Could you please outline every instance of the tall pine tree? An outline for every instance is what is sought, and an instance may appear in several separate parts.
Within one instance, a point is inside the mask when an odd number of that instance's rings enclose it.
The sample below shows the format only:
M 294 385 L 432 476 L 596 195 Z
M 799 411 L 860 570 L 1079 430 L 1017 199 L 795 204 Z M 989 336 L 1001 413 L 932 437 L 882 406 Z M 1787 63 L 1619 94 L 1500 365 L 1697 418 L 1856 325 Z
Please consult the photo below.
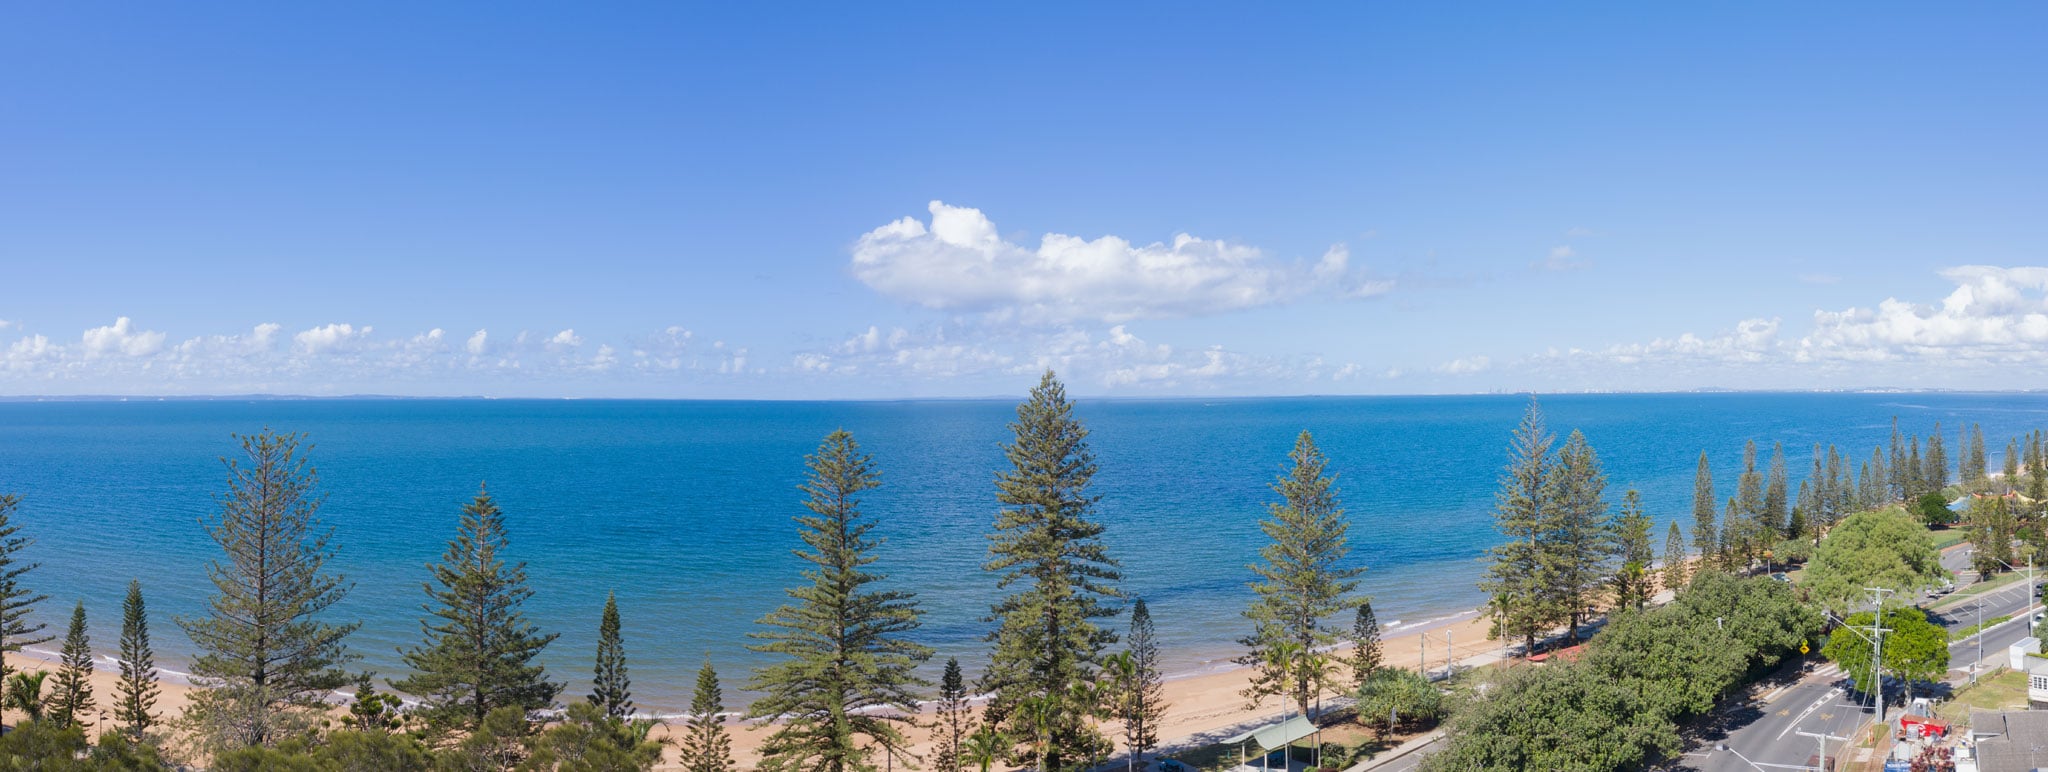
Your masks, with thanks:
M 1972 467 L 1970 475 L 1970 481 L 1980 481 L 1988 477 L 1988 467 L 1986 451 L 1981 425 L 1973 424 L 1970 443 L 1970 455 Z
M 23 551 L 34 543 L 33 539 L 20 535 L 21 527 L 12 521 L 20 499 L 12 494 L 0 494 L 0 684 L 11 683 L 12 668 L 6 664 L 5 653 L 22 651 L 24 647 L 50 642 L 51 636 L 39 634 L 45 629 L 44 623 L 32 621 L 31 615 L 35 606 L 48 597 L 33 592 L 23 585 L 23 577 L 41 564 L 25 561 Z
M 685 772 L 733 772 L 735 766 L 731 751 L 731 739 L 724 726 L 722 690 L 715 671 L 708 657 L 697 678 L 690 711 L 680 744 L 680 763 Z
M 1481 587 L 1489 594 L 1495 636 L 1522 638 L 1528 655 L 1535 653 L 1536 636 L 1566 618 L 1565 611 L 1555 603 L 1545 564 L 1549 535 L 1554 517 L 1549 493 L 1552 461 L 1550 450 L 1554 439 L 1547 429 L 1539 404 L 1533 397 L 1510 441 L 1510 459 L 1496 495 L 1495 526 L 1503 541 L 1490 551 L 1491 564 Z
M 1766 548 L 1778 538 L 1791 531 L 1788 502 L 1788 482 L 1786 464 L 1782 442 L 1774 444 L 1766 479 L 1762 520 L 1763 529 L 1760 538 L 1764 540 L 1762 546 Z
M 1736 501 L 1736 508 L 1726 519 L 1725 527 L 1731 531 L 1734 538 L 1727 540 L 1732 546 L 1728 568 L 1737 572 L 1746 568 L 1752 558 L 1760 554 L 1765 535 L 1777 529 L 1768 524 L 1765 496 L 1765 479 L 1757 464 L 1758 453 L 1755 441 L 1746 441 L 1743 457 L 1743 469 L 1738 478 Z
M 1151 615 L 1143 599 L 1137 599 L 1133 604 L 1129 630 L 1126 640 L 1128 660 L 1132 667 L 1132 678 L 1120 718 L 1124 725 L 1127 746 L 1134 756 L 1142 756 L 1160 743 L 1159 730 L 1166 708 L 1163 690 L 1163 673 L 1159 659 L 1159 648 Z
M 763 769 L 778 772 L 844 772 L 874 769 L 871 755 L 876 746 L 893 757 L 905 753 L 906 739 L 896 726 L 918 712 L 914 688 L 924 683 L 913 672 L 931 650 L 907 639 L 919 626 L 920 611 L 912 593 L 874 588 L 886 576 L 866 570 L 883 540 L 870 534 L 875 525 L 860 512 L 861 494 L 879 485 L 878 475 L 849 432 L 841 430 L 827 436 L 817 452 L 806 460 L 810 473 L 802 488 L 810 514 L 796 517 L 807 550 L 796 554 L 813 566 L 804 572 L 810 583 L 786 590 L 792 601 L 762 618 L 751 649 L 785 658 L 755 670 L 754 687 L 764 694 L 749 710 L 753 717 L 777 717 L 780 722 L 761 747 Z
M 1651 521 L 1644 511 L 1638 490 L 1631 488 L 1624 495 L 1624 500 L 1612 529 L 1618 538 L 1621 565 L 1612 578 L 1615 606 L 1641 609 L 1646 606 L 1654 593 L 1653 565 L 1654 556 L 1650 533 Z
M 1383 664 L 1383 644 L 1375 613 L 1369 599 L 1358 606 L 1350 633 L 1352 647 L 1347 662 L 1352 675 L 1352 692 L 1361 688 Z
M 1689 579 L 1686 549 L 1684 536 L 1676 520 L 1669 525 L 1664 551 L 1662 584 L 1665 589 L 1675 592 L 1686 585 Z
M 122 630 L 120 640 L 120 677 L 116 687 L 115 718 L 122 725 L 132 741 L 141 742 L 148 730 L 157 723 L 152 712 L 160 692 L 148 627 L 148 616 L 139 581 L 131 580 L 124 603 Z
M 537 658 L 557 634 L 543 634 L 523 616 L 522 605 L 534 592 L 526 585 L 525 563 L 508 564 L 503 554 L 509 542 L 503 513 L 483 488 L 462 510 L 456 535 L 446 547 L 441 562 L 428 566 L 433 581 L 422 584 L 429 601 L 421 607 L 429 615 L 421 620 L 423 642 L 402 653 L 413 674 L 390 685 L 423 701 L 417 713 L 436 734 L 460 734 L 477 730 L 494 710 L 508 707 L 528 716 L 551 707 L 563 686 L 548 679 Z
M 2019 472 L 2019 447 L 2017 439 L 2010 439 L 2003 458 L 2002 477 L 2005 489 L 2009 492 L 2017 488 Z
M 609 592 L 602 612 L 593 681 L 593 691 L 588 700 L 606 716 L 615 719 L 624 719 L 632 715 L 633 705 L 630 696 L 630 686 L 615 594 Z
M 998 500 L 1003 506 L 991 537 L 991 559 L 985 566 L 1010 593 L 992 607 L 994 651 L 983 684 L 995 694 L 988 712 L 1004 735 L 1019 744 L 1017 762 L 1037 765 L 1044 772 L 1071 772 L 1100 757 L 1109 746 L 1087 720 L 1089 708 L 1070 699 L 1077 685 L 1092 682 L 1105 648 L 1115 642 L 1116 635 L 1095 622 L 1119 613 L 1111 603 L 1119 594 L 1112 583 L 1120 579 L 1118 567 L 1099 538 L 1103 527 L 1089 518 L 1098 498 L 1087 489 L 1097 468 L 1086 441 L 1087 431 L 1075 417 L 1062 383 L 1049 370 L 1017 410 L 1013 441 L 1003 448 L 1011 467 L 997 477 Z
M 1939 421 L 1937 421 L 1928 439 L 1924 462 L 1923 485 L 1929 490 L 1939 490 L 1947 485 L 1947 479 L 1950 467 Z
M 1251 584 L 1256 598 L 1243 614 L 1253 623 L 1254 633 L 1241 641 L 1249 650 L 1238 662 L 1253 667 L 1253 679 L 1244 694 L 1255 701 L 1267 695 L 1284 695 L 1306 716 L 1315 695 L 1322 690 L 1321 673 L 1274 655 L 1284 646 L 1299 652 L 1314 652 L 1337 642 L 1337 630 L 1324 626 L 1325 619 L 1358 603 L 1351 595 L 1364 568 L 1348 565 L 1348 523 L 1338 499 L 1334 476 L 1327 474 L 1327 460 L 1306 431 L 1300 433 L 1289 456 L 1293 466 L 1271 486 L 1282 500 L 1268 505 L 1268 517 L 1260 525 L 1270 542 L 1260 550 L 1263 562 L 1249 567 L 1259 579 Z
M 79 726 L 96 706 L 90 681 L 94 668 L 88 633 L 85 609 L 81 600 L 75 607 L 60 654 L 60 666 L 57 672 L 52 692 L 47 699 L 49 716 L 59 727 Z
M 327 573 L 332 529 L 324 529 L 316 514 L 323 497 L 317 491 L 317 474 L 304 455 L 303 435 L 265 432 L 239 436 L 244 461 L 224 460 L 230 479 L 218 516 L 207 524 L 209 534 L 226 555 L 211 564 L 208 573 L 217 591 L 203 617 L 176 620 L 200 652 L 191 665 L 197 681 L 212 687 L 199 692 L 187 714 L 204 727 L 201 743 L 215 750 L 271 744 L 310 724 L 326 706 L 321 698 L 350 682 L 342 667 L 355 658 L 345 650 L 344 640 L 360 623 L 334 624 L 320 620 L 321 614 L 344 598 L 351 586 L 340 576 Z
M 1605 478 L 1596 454 L 1581 432 L 1574 430 L 1558 452 L 1545 491 L 1552 502 L 1546 527 L 1550 538 L 1539 541 L 1554 603 L 1562 609 L 1569 641 L 1578 641 L 1578 628 L 1590 612 L 1608 575 L 1611 561 L 1616 551 L 1616 536 L 1604 496 Z
M 942 672 L 936 710 L 933 739 L 935 747 L 932 759 L 933 769 L 939 772 L 958 772 L 965 765 L 964 744 L 968 735 L 971 718 L 968 689 L 962 669 L 957 658 L 949 658 Z
M 1707 454 L 1703 450 L 1699 457 L 1696 469 L 1692 510 L 1694 521 L 1692 532 L 1693 546 L 1704 568 L 1715 564 L 1721 549 L 1720 539 L 1716 525 L 1717 517 L 1717 500 Z

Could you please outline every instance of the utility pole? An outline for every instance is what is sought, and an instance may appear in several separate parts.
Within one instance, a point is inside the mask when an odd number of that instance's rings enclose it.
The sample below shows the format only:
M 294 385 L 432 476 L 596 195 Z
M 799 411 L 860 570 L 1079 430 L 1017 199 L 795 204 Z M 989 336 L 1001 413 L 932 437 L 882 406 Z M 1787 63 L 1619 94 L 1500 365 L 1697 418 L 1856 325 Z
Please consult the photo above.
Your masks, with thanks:
M 1812 733 L 1797 729 L 1796 735 L 1815 738 L 1819 745 L 1819 754 L 1816 760 L 1819 769 L 1826 770 L 1829 766 L 1827 762 L 1826 745 L 1828 740 L 1838 740 L 1846 742 L 1849 738 L 1829 735 L 1822 733 Z
M 1446 628 L 1446 657 L 1447 661 L 1446 670 L 1446 677 L 1447 679 L 1454 675 L 1455 663 L 1455 648 L 1452 642 L 1452 628 Z
M 1874 650 L 1872 666 L 1873 674 L 1873 701 L 1877 724 L 1885 724 L 1884 686 L 1882 680 L 1882 634 L 1891 630 L 1882 627 L 1882 619 L 1884 611 L 1884 597 L 1895 591 L 1885 588 L 1872 587 L 1865 589 L 1873 594 L 1876 605 L 1871 631 Z

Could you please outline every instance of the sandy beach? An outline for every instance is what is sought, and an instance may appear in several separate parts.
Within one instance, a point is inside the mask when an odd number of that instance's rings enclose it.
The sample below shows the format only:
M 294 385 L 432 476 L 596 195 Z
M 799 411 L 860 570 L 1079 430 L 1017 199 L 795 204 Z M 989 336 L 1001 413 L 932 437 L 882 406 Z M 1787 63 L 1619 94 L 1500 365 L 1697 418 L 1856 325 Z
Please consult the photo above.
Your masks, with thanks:
M 1282 704 L 1272 698 L 1256 710 L 1248 710 L 1242 691 L 1250 681 L 1248 671 L 1234 667 L 1225 671 L 1172 677 L 1165 683 L 1166 715 L 1160 734 L 1166 748 L 1204 744 L 1254 725 L 1280 717 Z M 1456 659 L 1499 650 L 1500 643 L 1486 639 L 1488 622 L 1473 611 L 1449 619 L 1396 631 L 1383 639 L 1384 660 L 1388 666 L 1415 669 L 1425 660 L 1432 671 L 1445 667 L 1447 635 Z M 95 713 L 104 712 L 105 731 L 115 731 L 112 703 L 118 677 L 118 666 L 102 654 L 96 661 L 91 682 L 97 706 Z M 761 722 L 728 722 L 740 768 L 751 769 L 757 765 L 757 747 L 773 728 Z M 162 718 L 180 714 L 197 688 L 168 673 L 162 680 L 156 713 Z M 9 667 L 34 671 L 53 671 L 57 666 L 50 652 L 32 651 L 8 655 Z M 675 768 L 677 752 L 673 745 L 682 728 L 681 720 L 672 720 L 655 729 L 652 736 L 671 742 L 663 768 Z M 920 757 L 928 756 L 936 746 L 928 730 L 912 729 L 910 735 L 918 740 L 912 751 Z M 21 717 L 12 713 L 5 715 L 9 723 Z M 96 734 L 97 728 L 88 725 L 88 734 Z M 727 678 L 737 680 L 745 676 L 736 674 Z

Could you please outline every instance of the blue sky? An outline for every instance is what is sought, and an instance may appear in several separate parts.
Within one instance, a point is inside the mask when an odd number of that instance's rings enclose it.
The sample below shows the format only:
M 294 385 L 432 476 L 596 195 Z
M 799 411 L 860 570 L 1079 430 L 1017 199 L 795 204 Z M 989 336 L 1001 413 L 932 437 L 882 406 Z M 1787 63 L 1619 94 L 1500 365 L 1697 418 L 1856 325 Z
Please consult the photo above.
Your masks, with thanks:
M 1019 394 L 1048 365 L 1085 395 L 1171 395 L 1858 387 L 2029 388 L 2048 374 L 2047 56 L 2039 5 L 1745 4 L 1445 4 L 873 6 L 268 4 L 141 5 L 12 4 L 0 16 L 0 394 L 352 393 L 802 398 Z

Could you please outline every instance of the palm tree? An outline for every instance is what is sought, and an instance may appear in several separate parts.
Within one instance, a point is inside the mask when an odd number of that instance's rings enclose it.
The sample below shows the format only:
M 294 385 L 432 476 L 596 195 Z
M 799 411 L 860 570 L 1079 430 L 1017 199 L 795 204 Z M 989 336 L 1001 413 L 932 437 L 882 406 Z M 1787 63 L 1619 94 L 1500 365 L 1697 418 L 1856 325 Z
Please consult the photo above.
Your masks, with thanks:
M 1036 733 L 1034 746 L 1035 760 L 1042 768 L 1049 750 L 1051 721 L 1060 713 L 1060 703 L 1056 696 L 1048 694 L 1028 697 L 1020 702 L 1020 710 L 1030 721 Z
M 990 772 L 992 765 L 1001 755 L 1008 742 L 994 727 L 985 725 L 968 737 L 964 748 L 968 760 L 978 764 L 980 772 Z
M 48 673 L 44 671 L 15 673 L 8 678 L 4 699 L 5 703 L 4 707 L 22 712 L 29 723 L 43 721 L 45 705 L 42 696 L 42 688 Z
M 1104 682 L 1100 688 L 1102 693 L 1106 694 L 1107 710 L 1110 716 L 1122 723 L 1126 730 L 1127 746 L 1127 772 L 1135 772 L 1136 746 L 1129 736 L 1139 688 L 1137 661 L 1130 651 L 1124 651 L 1108 656 L 1103 663 Z

